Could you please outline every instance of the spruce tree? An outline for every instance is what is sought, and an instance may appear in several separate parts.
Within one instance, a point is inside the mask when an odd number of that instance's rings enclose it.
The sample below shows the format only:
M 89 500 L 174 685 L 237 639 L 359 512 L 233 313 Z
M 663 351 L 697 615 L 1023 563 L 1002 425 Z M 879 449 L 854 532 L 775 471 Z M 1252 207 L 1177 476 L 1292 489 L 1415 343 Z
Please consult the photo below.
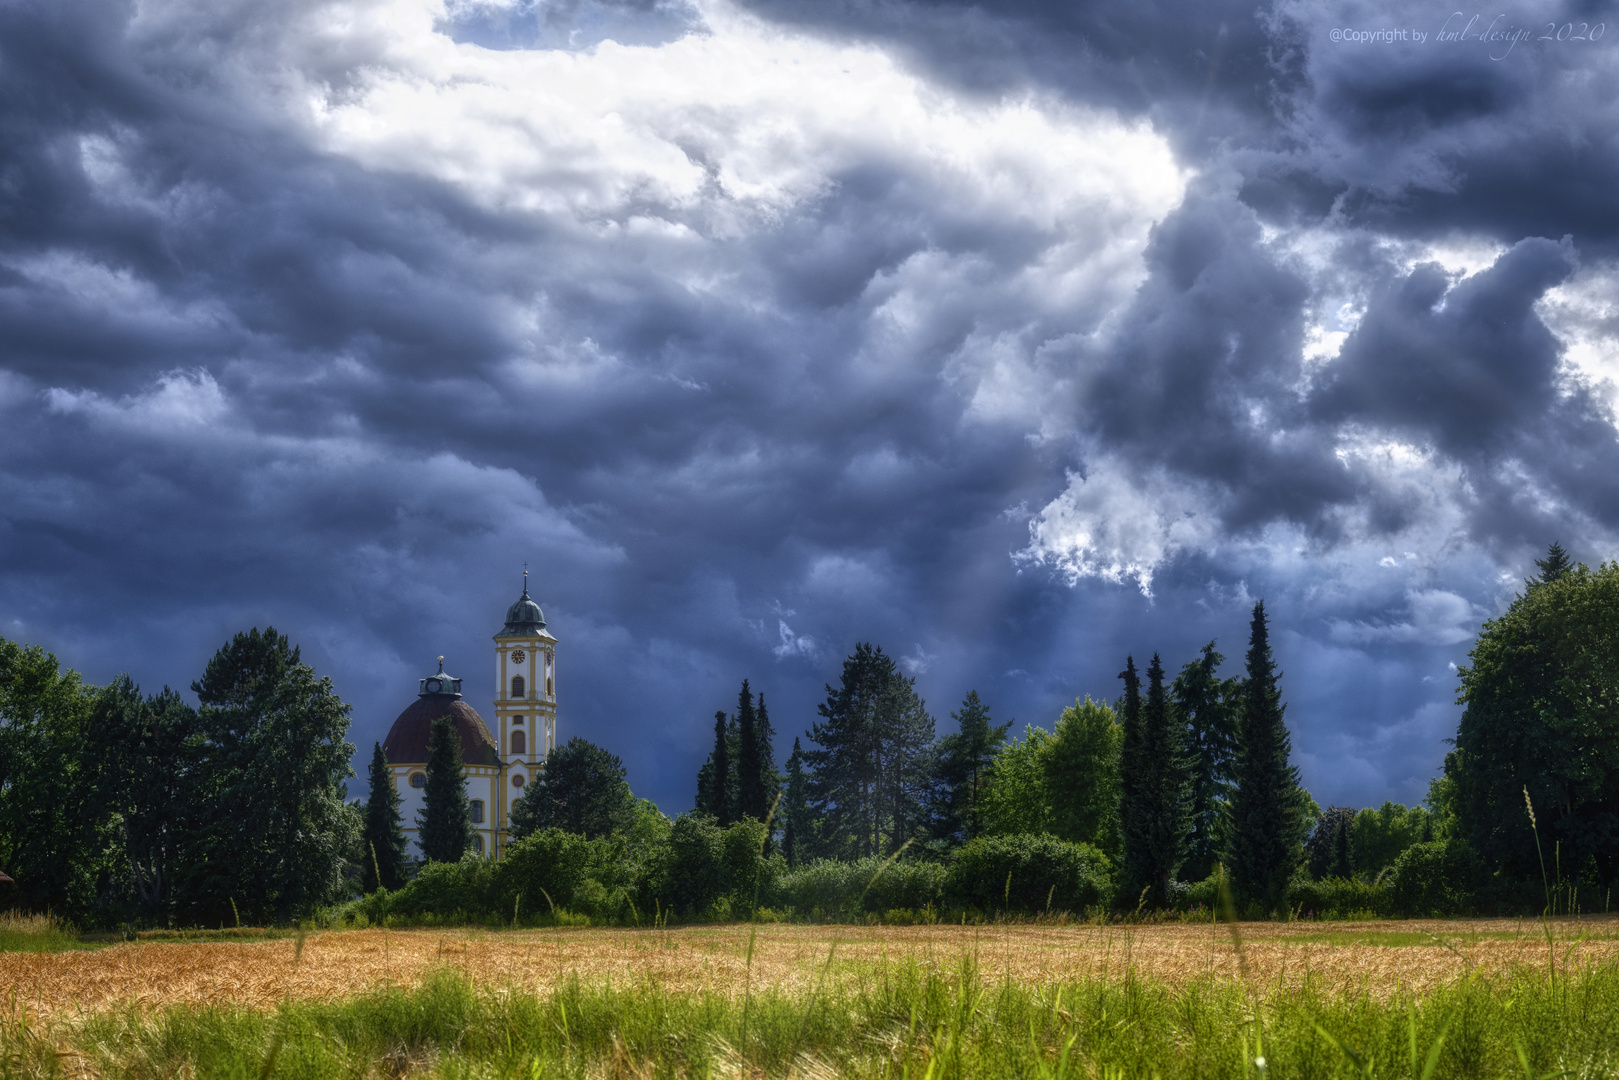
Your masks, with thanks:
M 1150 799 L 1150 790 L 1140 688 L 1140 677 L 1132 656 L 1127 656 L 1127 667 L 1118 675 L 1126 685 L 1119 715 L 1121 732 L 1120 751 L 1120 805 L 1119 810 L 1123 847 L 1121 862 L 1123 899 L 1132 899 L 1151 883 L 1151 870 L 1142 833 Z
M 826 686 L 827 700 L 817 709 L 824 722 L 813 724 L 810 734 L 820 748 L 804 752 L 813 770 L 808 789 L 826 855 L 854 859 L 888 854 L 916 835 L 925 823 L 927 799 L 934 772 L 934 722 L 914 688 L 914 681 L 900 674 L 893 660 L 871 644 L 861 642 L 845 661 L 839 687 Z
M 960 711 L 951 714 L 958 724 L 958 732 L 941 738 L 938 771 L 938 808 L 935 814 L 934 832 L 940 838 L 963 842 L 976 838 L 983 830 L 983 800 L 991 766 L 997 751 L 1005 742 L 1011 722 L 993 726 L 989 710 L 973 689 L 965 696 Z
M 1540 573 L 1537 577 L 1526 581 L 1526 589 L 1533 589 L 1541 585 L 1548 584 L 1557 580 L 1575 568 L 1576 564 L 1571 560 L 1558 542 L 1554 541 L 1549 547 L 1546 558 L 1534 560 Z
M 739 693 L 736 717 L 738 740 L 736 795 L 736 817 L 748 816 L 762 822 L 768 812 L 756 713 L 753 699 L 748 680 L 744 678 Z
M 1164 671 L 1159 657 L 1155 652 L 1148 670 L 1148 692 L 1143 712 L 1145 757 L 1149 770 L 1148 809 L 1144 832 L 1153 901 L 1161 908 L 1170 903 L 1170 885 L 1176 878 L 1185 859 L 1191 825 L 1191 779 L 1182 726 L 1176 721 L 1164 688 Z
M 729 825 L 733 819 L 732 813 L 734 780 L 730 763 L 728 719 L 724 711 L 716 711 L 715 716 L 715 743 L 710 760 L 711 773 L 709 779 L 708 804 L 701 809 L 716 819 L 721 826 Z
M 419 841 L 426 861 L 459 861 L 472 844 L 473 838 L 469 801 L 465 788 L 462 751 L 456 726 L 449 716 L 434 719 L 430 728 L 423 809 L 417 816 Z
M 1183 876 L 1188 880 L 1202 880 L 1210 875 L 1219 856 L 1223 815 L 1229 795 L 1236 753 L 1236 717 L 1240 680 L 1218 678 L 1217 669 L 1224 661 L 1212 641 L 1203 647 L 1200 658 L 1184 666 L 1173 682 L 1171 696 L 1175 713 L 1184 728 L 1188 751 L 1191 789 L 1190 836 Z
M 1160 908 L 1170 903 L 1169 888 L 1184 859 L 1190 826 L 1190 784 L 1181 729 L 1173 720 L 1164 685 L 1164 673 L 1159 655 L 1154 654 L 1148 670 L 1148 691 L 1143 704 L 1132 659 L 1126 668 L 1126 746 L 1131 743 L 1129 771 L 1124 774 L 1121 807 L 1124 865 L 1130 890 L 1145 889 L 1149 903 Z
M 758 750 L 758 763 L 760 794 L 760 804 L 767 816 L 776 803 L 777 797 L 781 790 L 781 775 L 776 771 L 774 751 L 774 730 L 769 717 L 763 692 L 758 695 L 758 702 L 755 731 Z
M 782 811 L 783 825 L 782 852 L 789 866 L 795 867 L 815 850 L 812 819 L 810 813 L 807 779 L 803 768 L 805 757 L 799 740 L 795 738 L 792 752 L 786 761 L 787 775 Z
M 1230 870 L 1236 890 L 1245 902 L 1254 904 L 1269 914 L 1284 908 L 1288 884 L 1303 858 L 1298 829 L 1301 798 L 1296 768 L 1290 763 L 1290 738 L 1285 721 L 1262 600 L 1255 605 L 1246 660 L 1246 677 L 1242 690 L 1236 784 L 1231 800 Z
M 362 839 L 363 888 L 365 892 L 373 892 L 380 886 L 391 890 L 401 888 L 406 879 L 407 842 L 402 829 L 401 799 L 389 770 L 381 744 L 376 742 L 369 770 L 369 788 Z

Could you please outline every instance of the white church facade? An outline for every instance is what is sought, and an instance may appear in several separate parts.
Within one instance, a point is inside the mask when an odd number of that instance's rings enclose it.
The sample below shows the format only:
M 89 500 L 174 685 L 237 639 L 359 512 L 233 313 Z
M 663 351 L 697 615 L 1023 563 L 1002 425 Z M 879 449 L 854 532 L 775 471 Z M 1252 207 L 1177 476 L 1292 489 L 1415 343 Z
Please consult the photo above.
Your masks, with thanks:
M 548 632 L 541 607 L 529 596 L 526 570 L 522 596 L 508 609 L 504 626 L 494 637 L 495 687 L 493 730 L 462 697 L 462 680 L 445 673 L 441 656 L 438 672 L 420 680 L 418 698 L 397 717 L 382 746 L 401 803 L 404 831 L 413 856 L 421 857 L 416 820 L 423 807 L 428 737 L 434 720 L 447 716 L 453 721 L 460 739 L 467 795 L 471 806 L 475 850 L 487 857 L 499 859 L 506 848 L 511 805 L 543 770 L 556 739 L 556 704 L 555 637 Z

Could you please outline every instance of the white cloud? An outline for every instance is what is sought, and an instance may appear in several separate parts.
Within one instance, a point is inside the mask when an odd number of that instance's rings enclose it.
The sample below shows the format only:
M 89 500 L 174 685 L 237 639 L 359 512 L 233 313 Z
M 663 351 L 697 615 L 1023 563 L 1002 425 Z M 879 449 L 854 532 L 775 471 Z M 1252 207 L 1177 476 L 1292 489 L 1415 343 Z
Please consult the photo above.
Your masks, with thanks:
M 801 635 L 794 632 L 784 619 L 778 619 L 779 643 L 771 651 L 779 659 L 797 656 L 813 657 L 819 648 L 814 638 L 808 635 Z
M 998 216 L 1046 229 L 1074 229 L 1076 242 L 1096 240 L 1122 218 L 1139 230 L 1179 199 L 1184 177 L 1163 141 L 1142 124 L 1125 124 L 1109 113 L 1028 98 L 986 103 L 952 95 L 908 72 L 878 47 L 830 41 L 765 23 L 717 0 L 701 9 L 708 29 L 659 46 L 624 46 L 608 40 L 588 51 L 482 49 L 431 31 L 444 9 L 423 0 L 356 5 L 346 24 L 325 23 L 325 36 L 362 35 L 373 59 L 341 89 L 310 72 L 303 91 L 308 117 L 323 145 L 372 167 L 430 175 L 457 185 L 491 206 L 565 215 L 608 229 L 704 207 L 704 230 L 718 236 L 822 195 L 842 169 L 879 162 L 895 164 L 950 197 L 955 213 Z
M 1396 620 L 1356 620 L 1328 619 L 1331 639 L 1337 643 L 1358 645 L 1389 643 L 1430 646 L 1455 644 L 1472 639 L 1482 618 L 1473 604 L 1459 594 L 1439 589 L 1408 591 L 1406 618 Z
M 160 376 L 155 386 L 142 393 L 110 399 L 92 391 L 74 391 L 53 387 L 45 392 L 50 411 L 61 414 L 82 414 L 127 428 L 138 429 L 161 435 L 176 431 L 209 428 L 224 419 L 229 411 L 229 404 L 223 391 L 209 372 L 175 370 Z
M 1091 576 L 1114 582 L 1133 580 L 1144 595 L 1150 596 L 1154 570 L 1177 551 L 1200 548 L 1213 540 L 1219 532 L 1218 522 L 1207 513 L 1198 492 L 1160 472 L 1128 474 L 1119 466 L 1106 460 L 1095 463 L 1085 476 L 1070 474 L 1067 489 L 1030 521 L 1030 544 L 1017 555 L 1020 560 L 1054 566 L 1072 583 Z

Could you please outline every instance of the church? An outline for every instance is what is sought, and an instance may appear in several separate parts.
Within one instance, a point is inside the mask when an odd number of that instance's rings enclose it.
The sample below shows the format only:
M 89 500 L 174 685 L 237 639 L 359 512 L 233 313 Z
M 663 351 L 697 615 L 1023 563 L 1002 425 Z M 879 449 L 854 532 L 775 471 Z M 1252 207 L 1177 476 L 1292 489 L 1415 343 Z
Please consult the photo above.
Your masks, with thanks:
M 462 697 L 462 680 L 445 673 L 442 656 L 438 658 L 438 671 L 420 680 L 418 698 L 397 716 L 382 746 L 396 791 L 402 796 L 401 812 L 412 856 L 421 857 L 416 819 L 423 806 L 429 732 L 435 719 L 449 716 L 459 734 L 467 793 L 471 808 L 475 851 L 498 860 L 504 854 L 511 805 L 543 769 L 556 737 L 555 638 L 548 632 L 541 608 L 529 595 L 526 569 L 522 596 L 508 608 L 503 628 L 494 636 L 495 694 L 493 702 L 494 730 Z

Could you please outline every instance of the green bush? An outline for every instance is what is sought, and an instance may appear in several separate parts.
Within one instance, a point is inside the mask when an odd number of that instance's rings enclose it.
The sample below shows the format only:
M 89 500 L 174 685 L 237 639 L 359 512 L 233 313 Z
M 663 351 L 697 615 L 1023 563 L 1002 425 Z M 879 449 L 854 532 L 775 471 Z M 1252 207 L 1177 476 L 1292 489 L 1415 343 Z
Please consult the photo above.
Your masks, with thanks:
M 1220 901 L 1218 876 L 1212 874 L 1202 880 L 1185 884 L 1185 889 L 1175 891 L 1175 910 L 1186 911 L 1200 910 L 1206 912 L 1218 911 Z
M 943 890 L 948 906 L 994 912 L 1038 913 L 1043 911 L 1079 913 L 1110 903 L 1113 891 L 1112 872 L 1107 858 L 1091 845 L 1065 842 L 1047 834 L 980 837 L 961 847 L 950 865 Z
M 919 911 L 940 905 L 947 868 L 934 862 L 900 862 L 872 857 L 851 862 L 820 860 L 781 874 L 774 882 L 767 900 L 771 907 L 787 911 L 797 918 L 855 919 L 864 915 L 899 910 Z
M 1395 912 L 1389 890 L 1385 885 L 1373 884 L 1356 879 L 1332 877 L 1318 880 L 1297 880 L 1289 889 L 1289 907 L 1301 917 L 1342 918 L 1365 912 L 1386 916 Z
M 621 919 L 629 913 L 626 901 L 635 883 L 621 879 L 619 845 L 610 840 L 594 839 L 554 828 L 532 834 L 514 843 L 494 871 L 497 909 L 492 914 L 510 919 L 525 912 L 539 913 L 566 910 L 604 920 Z
M 1463 838 L 1453 838 L 1449 840 L 1420 843 L 1407 848 L 1395 861 L 1388 885 L 1392 909 L 1400 914 L 1411 917 L 1435 915 L 1447 916 L 1471 913 L 1475 905 L 1474 897 L 1483 883 L 1483 870 L 1477 855 Z
M 665 909 L 687 919 L 720 920 L 749 917 L 757 900 L 761 903 L 770 892 L 771 880 L 782 864 L 780 858 L 766 859 L 762 854 L 765 837 L 764 825 L 749 818 L 728 827 L 721 827 L 709 816 L 683 815 L 673 822 L 653 889 Z
M 378 891 L 361 908 L 373 923 L 389 916 L 418 919 L 430 913 L 440 921 L 483 920 L 494 906 L 493 863 L 474 853 L 469 853 L 457 862 L 431 862 L 424 865 L 404 888 L 390 893 Z

